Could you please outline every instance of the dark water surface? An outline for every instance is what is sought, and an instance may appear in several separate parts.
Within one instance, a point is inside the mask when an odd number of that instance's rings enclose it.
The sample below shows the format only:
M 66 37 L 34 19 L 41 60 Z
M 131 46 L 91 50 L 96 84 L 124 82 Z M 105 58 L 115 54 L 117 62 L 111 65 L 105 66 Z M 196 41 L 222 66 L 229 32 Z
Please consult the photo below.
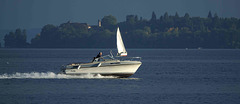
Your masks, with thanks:
M 122 79 L 118 79 L 110 77 L 96 76 L 89 75 L 76 77 L 71 77 L 58 74 L 60 66 L 68 63 L 81 61 L 85 62 L 90 61 L 96 56 L 99 51 L 103 51 L 104 55 L 109 52 L 109 50 L 103 49 L 0 49 L 0 103 L 34 103 L 38 104 L 48 103 L 52 104 L 67 103 L 77 103 L 81 104 L 94 103 L 139 103 L 150 104 L 154 103 L 167 104 L 239 104 L 240 100 L 240 50 L 180 50 L 142 49 L 128 49 L 129 56 L 138 56 L 142 57 L 142 65 L 136 73 L 129 78 Z

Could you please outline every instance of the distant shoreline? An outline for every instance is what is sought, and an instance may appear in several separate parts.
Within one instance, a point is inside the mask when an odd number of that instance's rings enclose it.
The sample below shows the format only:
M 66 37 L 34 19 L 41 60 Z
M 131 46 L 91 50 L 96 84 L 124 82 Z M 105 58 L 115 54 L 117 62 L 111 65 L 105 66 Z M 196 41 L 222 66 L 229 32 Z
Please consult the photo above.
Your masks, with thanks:
M 194 48 L 186 48 L 188 49 L 184 48 L 127 48 L 127 50 L 139 50 L 137 49 L 142 50 L 240 50 L 240 49 L 236 48 L 200 48 L 202 49 Z M 2 49 L 11 50 L 11 49 L 15 50 L 20 49 L 20 50 L 25 49 L 31 49 L 29 50 L 34 49 L 32 50 L 37 49 L 44 49 L 42 50 L 46 49 L 50 49 L 51 51 L 51 49 L 55 50 L 56 49 L 56 50 L 61 49 L 59 50 L 64 49 L 71 49 L 69 50 L 74 49 L 81 49 L 86 50 L 84 49 L 89 50 L 99 50 L 97 49 L 102 50 L 117 50 L 116 48 L 0 48 L 0 50 Z
M 219 17 L 215 12 L 214 16 L 209 10 L 208 16 L 206 18 L 202 17 L 192 17 L 187 13 L 183 16 L 179 16 L 177 11 L 175 15 L 170 15 L 166 12 L 163 16 L 157 17 L 153 11 L 152 16 L 150 20 L 140 18 L 136 15 L 126 15 L 126 21 L 121 22 L 117 22 L 117 18 L 111 15 L 105 16 L 100 20 L 98 20 L 98 25 L 90 25 L 86 23 L 72 22 L 68 21 L 57 26 L 50 24 L 44 25 L 40 32 L 33 36 L 32 37 L 31 42 L 27 42 L 27 31 L 24 29 L 18 29 L 14 32 L 10 32 L 4 36 L 4 47 L 11 48 L 96 48 L 116 48 L 116 36 L 115 36 L 117 28 L 119 27 L 124 43 L 127 48 L 141 48 L 180 49 L 240 49 L 240 18 L 225 18 Z M 32 31 L 32 33 L 36 33 L 36 31 Z

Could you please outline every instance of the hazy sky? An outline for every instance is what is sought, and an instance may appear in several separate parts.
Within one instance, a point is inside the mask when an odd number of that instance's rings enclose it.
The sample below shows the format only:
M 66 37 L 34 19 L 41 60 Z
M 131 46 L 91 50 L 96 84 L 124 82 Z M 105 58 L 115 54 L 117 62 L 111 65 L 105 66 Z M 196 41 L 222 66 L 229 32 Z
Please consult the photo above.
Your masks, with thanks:
M 40 28 L 47 24 L 51 24 L 58 25 L 68 21 L 86 23 L 93 25 L 97 24 L 98 19 L 101 19 L 105 16 L 110 14 L 116 17 L 119 22 L 125 20 L 125 16 L 131 14 L 137 15 L 146 19 L 150 19 L 152 11 L 156 11 L 155 12 L 158 18 L 166 12 L 173 16 L 177 11 L 180 16 L 183 16 L 186 12 L 190 14 L 190 16 L 197 16 L 206 17 L 209 11 L 212 11 L 213 14 L 216 13 L 221 17 L 235 17 L 240 18 L 240 0 L 0 0 L 0 29 L 13 29 L 20 28 L 25 29 L 36 28 Z

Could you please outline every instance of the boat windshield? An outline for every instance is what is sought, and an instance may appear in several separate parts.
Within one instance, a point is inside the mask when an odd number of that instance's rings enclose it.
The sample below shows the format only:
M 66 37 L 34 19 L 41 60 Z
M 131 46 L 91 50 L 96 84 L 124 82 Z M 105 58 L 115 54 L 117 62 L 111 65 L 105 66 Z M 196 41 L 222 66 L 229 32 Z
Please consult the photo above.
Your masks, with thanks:
M 102 56 L 102 58 L 106 60 L 107 59 L 115 59 L 109 55 L 105 55 L 107 56 Z
M 99 58 L 97 58 L 93 61 L 95 62 L 104 61 L 114 60 L 114 58 L 109 55 L 106 55 Z

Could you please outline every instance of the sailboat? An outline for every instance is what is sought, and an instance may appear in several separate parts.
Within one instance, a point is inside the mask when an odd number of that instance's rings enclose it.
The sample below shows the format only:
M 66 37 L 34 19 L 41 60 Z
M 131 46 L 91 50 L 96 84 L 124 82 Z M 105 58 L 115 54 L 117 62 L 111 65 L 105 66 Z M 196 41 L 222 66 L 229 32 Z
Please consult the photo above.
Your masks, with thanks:
M 61 69 L 61 72 L 64 74 L 69 75 L 73 75 L 92 74 L 99 74 L 103 76 L 114 76 L 118 78 L 125 78 L 129 77 L 135 73 L 141 65 L 141 57 L 127 57 L 127 52 L 124 45 L 119 28 L 118 26 L 117 31 L 116 37 L 117 43 L 117 48 L 118 52 L 116 56 L 114 56 L 110 51 L 110 55 L 106 55 L 99 58 L 94 59 L 92 62 L 84 63 L 72 63 L 65 66 Z
M 117 44 L 118 54 L 116 55 L 121 56 L 127 56 L 127 52 L 123 43 L 121 35 L 119 28 L 117 28 L 117 37 L 116 41 L 117 39 Z

